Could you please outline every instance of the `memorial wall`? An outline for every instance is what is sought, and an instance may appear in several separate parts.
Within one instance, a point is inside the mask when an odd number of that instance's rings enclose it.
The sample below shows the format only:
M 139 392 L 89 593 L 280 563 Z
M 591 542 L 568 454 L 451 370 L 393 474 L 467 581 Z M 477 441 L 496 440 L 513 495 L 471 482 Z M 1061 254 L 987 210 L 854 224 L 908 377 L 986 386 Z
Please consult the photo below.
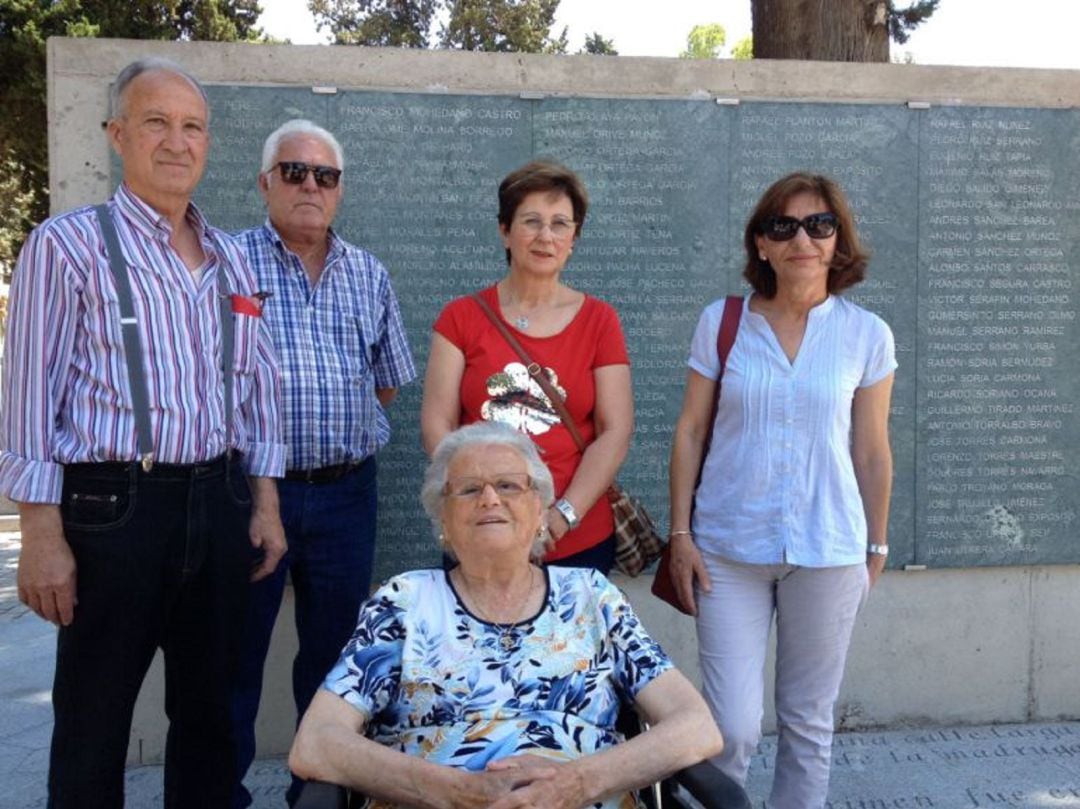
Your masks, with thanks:
M 763 187 L 788 169 L 809 168 L 833 173 L 851 194 L 862 234 L 874 251 L 869 278 L 849 295 L 887 320 L 896 332 L 899 360 L 891 423 L 897 474 L 890 522 L 891 564 L 859 617 L 837 713 L 842 728 L 1043 720 L 1080 716 L 1075 663 L 1080 645 L 1076 474 L 1078 458 L 1076 312 L 1080 73 L 1068 71 L 753 61 L 743 62 L 421 51 L 376 48 L 50 39 L 49 44 L 50 195 L 54 213 L 106 198 L 116 177 L 101 130 L 109 82 L 127 62 L 151 50 L 191 66 L 212 88 L 214 146 L 200 200 L 215 221 L 231 228 L 253 226 L 263 218 L 255 181 L 262 141 L 285 118 L 308 116 L 339 133 L 349 159 L 339 232 L 379 254 L 392 273 L 421 368 L 425 361 L 431 323 L 446 300 L 495 281 L 506 271 L 495 223 L 497 183 L 505 173 L 538 153 L 561 157 L 583 175 L 594 203 L 566 279 L 616 304 L 630 343 L 639 429 L 621 477 L 666 522 L 666 462 L 672 426 L 680 406 L 688 341 L 702 305 L 719 295 L 746 290 L 740 279 L 742 224 Z M 396 439 L 380 456 L 382 500 L 379 575 L 438 559 L 415 495 L 424 458 L 418 445 L 419 384 L 408 387 L 390 410 Z M 694 624 L 649 596 L 649 577 L 619 580 L 638 613 L 692 679 L 698 677 Z M 291 646 L 278 640 L 268 665 L 268 688 L 288 700 Z M 281 713 L 264 718 L 276 734 L 262 752 L 286 751 L 293 726 Z M 163 749 L 162 722 L 143 719 L 140 760 Z M 288 600 L 280 618 L 281 641 L 292 618 Z
M 536 155 L 554 156 L 580 173 L 592 197 L 588 221 L 564 276 L 568 283 L 613 303 L 620 314 L 632 357 L 637 427 L 630 455 L 619 478 L 666 525 L 667 459 L 672 428 L 680 408 L 688 343 L 702 306 L 722 294 L 742 292 L 742 224 L 765 186 L 787 171 L 805 169 L 835 176 L 851 197 L 861 235 L 874 252 L 868 279 L 848 296 L 884 317 L 895 331 L 899 364 L 890 425 L 897 469 L 890 529 L 891 567 L 955 567 L 1076 562 L 1077 372 L 1074 284 L 1080 257 L 1076 167 L 1080 159 L 1076 110 L 893 104 L 544 97 L 212 85 L 214 144 L 198 200 L 212 221 L 230 230 L 257 225 L 264 214 L 254 183 L 264 137 L 285 119 L 306 116 L 337 133 L 346 153 L 345 198 L 337 220 L 338 233 L 379 255 L 392 274 L 419 367 L 423 369 L 433 320 L 447 301 L 498 281 L 506 267 L 496 228 L 496 185 L 506 173 Z M 419 382 L 405 389 L 392 408 L 394 443 L 380 455 L 379 575 L 436 562 L 437 553 L 416 498 L 425 457 L 419 448 Z

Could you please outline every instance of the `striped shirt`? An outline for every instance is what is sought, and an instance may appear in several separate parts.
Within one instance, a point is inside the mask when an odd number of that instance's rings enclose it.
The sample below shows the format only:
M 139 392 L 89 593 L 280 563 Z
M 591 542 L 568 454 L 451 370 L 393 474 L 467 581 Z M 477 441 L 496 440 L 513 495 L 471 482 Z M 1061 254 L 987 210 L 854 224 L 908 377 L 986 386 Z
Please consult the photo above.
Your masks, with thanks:
M 60 503 L 64 463 L 126 461 L 137 458 L 135 424 L 114 281 L 94 209 L 86 207 L 49 219 L 31 233 L 19 256 L 11 292 L 11 310 L 3 364 L 0 421 L 0 490 L 14 501 Z M 221 340 L 217 274 L 223 271 L 228 292 L 250 295 L 257 291 L 256 281 L 237 246 L 225 234 L 210 227 L 192 204 L 186 216 L 198 234 L 205 257 L 198 281 L 169 244 L 171 224 L 122 185 L 108 204 L 129 269 L 134 309 L 140 327 L 155 461 L 167 463 L 194 463 L 212 459 L 225 452 L 224 389 L 220 363 Z M 285 462 L 280 423 L 280 381 L 270 336 L 261 318 L 238 313 L 235 317 L 233 447 L 245 454 L 246 471 L 255 476 L 280 476 Z
M 390 423 L 375 394 L 377 389 L 398 388 L 415 378 L 416 373 L 396 298 L 386 268 L 371 254 L 342 240 L 332 230 L 325 269 L 313 286 L 298 256 L 290 252 L 269 220 L 264 225 L 235 235 L 263 289 L 272 293 L 263 311 L 280 359 L 284 389 L 284 418 L 289 470 L 306 470 L 363 460 L 385 445 L 390 437 Z

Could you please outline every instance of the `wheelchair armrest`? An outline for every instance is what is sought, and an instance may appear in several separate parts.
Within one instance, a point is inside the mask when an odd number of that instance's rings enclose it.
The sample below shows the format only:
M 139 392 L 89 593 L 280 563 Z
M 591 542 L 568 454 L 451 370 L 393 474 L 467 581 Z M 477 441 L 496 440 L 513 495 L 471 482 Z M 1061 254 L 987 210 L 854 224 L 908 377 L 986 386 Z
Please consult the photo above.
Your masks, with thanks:
M 752 809 L 752 805 L 746 792 L 736 781 L 708 762 L 700 762 L 675 773 L 669 778 L 684 788 L 706 809 Z
M 335 784 L 317 781 L 307 781 L 303 785 L 293 809 L 347 809 L 348 801 L 348 796 L 346 788 Z

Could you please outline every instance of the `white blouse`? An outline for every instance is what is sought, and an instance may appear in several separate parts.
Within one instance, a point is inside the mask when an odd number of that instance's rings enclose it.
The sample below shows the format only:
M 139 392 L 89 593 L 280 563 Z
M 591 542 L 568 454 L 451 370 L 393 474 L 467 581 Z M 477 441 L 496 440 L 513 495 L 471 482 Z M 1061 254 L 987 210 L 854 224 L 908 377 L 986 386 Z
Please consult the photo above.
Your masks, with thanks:
M 790 362 L 764 316 L 749 310 L 749 297 L 744 301 L 742 319 L 723 374 L 721 396 L 710 448 L 696 495 L 692 528 L 697 545 L 734 561 L 759 564 L 788 563 L 812 568 L 864 563 L 868 530 L 851 457 L 851 415 L 855 390 L 881 381 L 897 368 L 893 334 L 882 318 L 840 297 L 830 296 L 810 312 L 804 337 L 794 362 Z M 689 367 L 706 378 L 717 379 L 719 367 L 716 344 L 724 300 L 720 299 L 705 307 L 692 340 Z

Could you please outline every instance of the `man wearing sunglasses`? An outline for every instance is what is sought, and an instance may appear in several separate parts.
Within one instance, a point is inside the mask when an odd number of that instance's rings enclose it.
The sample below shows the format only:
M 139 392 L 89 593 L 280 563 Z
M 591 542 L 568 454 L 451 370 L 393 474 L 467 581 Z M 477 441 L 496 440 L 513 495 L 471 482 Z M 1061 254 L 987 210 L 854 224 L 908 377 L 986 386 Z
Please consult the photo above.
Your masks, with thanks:
M 258 185 L 269 212 L 265 224 L 237 235 L 263 287 L 270 294 L 264 310 L 283 369 L 287 458 L 285 479 L 279 483 L 282 516 L 290 550 L 274 575 L 252 586 L 246 646 L 235 682 L 233 702 L 241 779 L 255 755 L 254 725 L 260 697 L 264 662 L 289 569 L 294 587 L 299 648 L 293 669 L 293 693 L 299 717 L 352 633 L 359 607 L 370 588 L 376 525 L 376 451 L 389 441 L 390 427 L 384 408 L 393 400 L 399 387 L 414 378 L 415 370 L 388 272 L 374 256 L 342 239 L 331 227 L 344 191 L 342 149 L 331 133 L 309 121 L 296 119 L 281 125 L 265 142 Z M 236 807 L 250 806 L 251 796 L 238 781 L 233 800 Z
M 235 660 L 250 579 L 272 572 L 285 548 L 273 478 L 283 472 L 285 448 L 280 435 L 280 382 L 270 337 L 259 314 L 256 279 L 232 239 L 210 226 L 190 200 L 206 166 L 209 114 L 204 89 L 180 66 L 162 59 L 141 59 L 125 67 L 112 85 L 107 137 L 122 162 L 123 181 L 105 207 L 86 207 L 51 218 L 29 235 L 16 268 L 3 374 L 3 406 L 0 418 L 0 490 L 19 503 L 22 537 L 18 576 L 19 597 L 37 614 L 58 625 L 48 806 L 58 809 L 122 809 L 124 802 L 124 767 L 136 695 L 158 647 L 165 653 L 167 733 L 164 806 L 228 808 L 236 756 L 230 721 L 230 669 Z

